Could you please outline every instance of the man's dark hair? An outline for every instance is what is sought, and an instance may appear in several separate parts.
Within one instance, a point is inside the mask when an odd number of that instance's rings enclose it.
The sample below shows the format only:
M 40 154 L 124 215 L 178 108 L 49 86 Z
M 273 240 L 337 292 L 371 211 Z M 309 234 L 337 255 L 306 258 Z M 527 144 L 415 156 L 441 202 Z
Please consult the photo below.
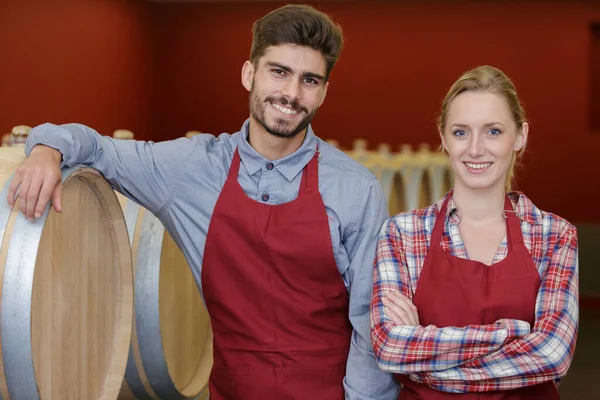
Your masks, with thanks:
M 250 61 L 256 66 L 258 61 L 265 53 L 268 47 L 283 44 L 292 44 L 309 47 L 320 52 L 324 57 L 327 63 L 326 80 L 328 80 L 330 73 L 338 59 L 343 47 L 343 36 L 341 27 L 337 24 L 326 14 L 308 5 L 287 5 L 273 11 L 253 23 L 253 38 L 250 56 Z

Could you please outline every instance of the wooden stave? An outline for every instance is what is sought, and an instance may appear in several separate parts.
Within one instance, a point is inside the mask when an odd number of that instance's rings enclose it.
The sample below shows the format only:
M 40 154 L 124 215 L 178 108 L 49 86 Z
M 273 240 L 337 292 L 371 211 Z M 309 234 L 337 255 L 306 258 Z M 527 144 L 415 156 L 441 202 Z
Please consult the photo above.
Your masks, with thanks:
M 195 395 L 187 396 L 180 393 L 172 379 L 163 351 L 159 305 L 160 300 L 159 295 L 162 243 L 167 233 L 159 219 L 150 212 L 121 194 L 116 193 L 123 209 L 135 262 L 135 277 L 134 281 L 136 296 L 134 312 L 134 325 L 126 371 L 119 400 L 137 399 L 184 400 L 208 400 L 208 381 Z M 205 349 L 212 353 L 212 332 L 210 333 L 210 344 L 206 342 Z M 150 305 L 148 301 L 142 301 L 146 296 L 158 300 Z M 136 237 L 139 242 L 138 247 L 134 243 Z M 197 363 L 201 365 L 205 356 Z M 146 279 L 138 279 L 141 274 Z M 145 318 L 148 314 L 155 318 Z
M 7 400 L 40 399 L 39 389 L 34 366 L 35 357 L 32 342 L 32 314 L 33 290 L 38 252 L 43 230 L 51 210 L 48 205 L 43 215 L 30 223 L 22 213 L 16 211 L 15 224 L 12 230 L 3 272 L 1 330 L 3 367 L 3 373 L 8 393 Z M 115 278 L 117 290 L 114 294 L 119 297 L 114 304 L 122 307 L 115 311 L 114 326 L 114 336 L 111 341 L 110 358 L 99 398 L 103 400 L 115 399 L 119 392 L 118 382 L 124 374 L 131 329 L 131 320 L 133 312 L 133 281 L 131 259 L 123 256 L 119 260 L 118 272 Z M 115 204 L 110 205 L 104 196 L 111 192 L 110 185 L 102 178 L 85 167 L 78 166 L 62 170 L 62 184 L 67 185 L 70 179 L 82 179 L 103 204 L 113 222 L 110 231 L 115 236 L 110 238 L 112 243 L 118 247 L 119 254 L 130 256 L 126 245 L 125 222 L 115 218 Z M 6 202 L 7 191 L 13 176 L 6 181 L 0 196 L 0 246 L 4 241 L 4 234 L 12 211 Z M 15 239 L 14 232 L 29 232 L 25 240 Z M 25 298 L 25 304 L 12 308 L 17 302 L 11 300 L 20 297 Z M 23 149 L 8 148 L 12 151 L 18 151 L 24 160 Z M 10 154 L 3 148 L 1 155 Z M 113 201 L 118 205 L 116 196 Z
M 419 165 L 412 165 L 407 163 L 399 168 L 399 175 L 401 176 L 402 188 L 402 194 L 404 197 L 404 201 L 403 205 L 405 209 L 400 212 L 408 212 L 420 209 L 431 205 L 432 198 L 431 200 L 429 177 L 427 169 Z

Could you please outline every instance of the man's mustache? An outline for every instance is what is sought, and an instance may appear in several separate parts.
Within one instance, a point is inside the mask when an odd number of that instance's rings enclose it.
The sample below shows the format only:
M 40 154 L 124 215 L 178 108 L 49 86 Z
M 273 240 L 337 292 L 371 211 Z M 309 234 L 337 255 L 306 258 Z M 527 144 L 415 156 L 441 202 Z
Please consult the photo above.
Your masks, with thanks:
M 279 103 L 285 106 L 290 106 L 293 110 L 298 111 L 302 111 L 308 114 L 308 110 L 305 107 L 301 106 L 297 100 L 293 100 L 291 101 L 287 98 L 282 96 L 278 97 L 268 96 L 265 100 L 265 102 L 275 103 Z

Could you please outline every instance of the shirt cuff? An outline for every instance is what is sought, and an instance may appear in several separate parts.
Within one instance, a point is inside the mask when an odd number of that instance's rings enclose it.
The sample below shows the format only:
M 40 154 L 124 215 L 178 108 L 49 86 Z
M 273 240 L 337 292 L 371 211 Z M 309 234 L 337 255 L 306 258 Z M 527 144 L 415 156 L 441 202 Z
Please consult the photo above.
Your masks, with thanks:
M 508 335 L 506 340 L 511 340 L 517 337 L 522 337 L 530 333 L 531 329 L 530 330 L 530 325 L 528 322 L 520 320 L 507 320 L 508 324 L 507 323 L 508 331 Z
M 66 156 L 69 152 L 70 147 L 73 141 L 68 132 L 66 132 L 62 127 L 47 123 L 38 126 L 34 128 L 29 132 L 27 140 L 25 144 L 25 152 L 26 156 L 29 156 L 33 148 L 38 145 L 44 145 L 52 148 L 58 151 L 62 154 L 61 169 L 68 165 L 68 161 Z

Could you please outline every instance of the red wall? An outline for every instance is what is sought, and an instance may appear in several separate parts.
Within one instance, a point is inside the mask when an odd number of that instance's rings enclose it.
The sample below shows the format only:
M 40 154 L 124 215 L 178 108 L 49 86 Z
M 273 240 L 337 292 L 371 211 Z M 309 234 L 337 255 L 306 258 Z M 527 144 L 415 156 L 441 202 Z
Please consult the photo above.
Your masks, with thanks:
M 4 133 L 17 124 L 35 125 L 48 121 L 56 123 L 79 122 L 85 123 L 106 134 L 110 134 L 114 129 L 125 127 L 142 133 L 150 130 L 153 103 L 151 73 L 152 59 L 150 5 L 141 2 L 72 0 L 68 1 L 0 0 L 0 130 Z
M 600 134 L 600 22 L 593 24 L 591 32 L 590 69 L 592 71 L 591 75 L 590 98 L 591 103 L 590 124 L 591 128 L 596 134 Z
M 345 48 L 332 76 L 328 98 L 314 121 L 315 132 L 324 138 L 335 138 L 348 148 L 355 137 L 367 138 L 372 145 L 384 141 L 392 144 L 428 142 L 437 145 L 434 121 L 446 90 L 464 70 L 486 63 L 501 68 L 513 79 L 523 99 L 531 122 L 529 151 L 517 184 L 542 208 L 558 213 L 574 222 L 600 222 L 600 208 L 594 203 L 600 196 L 596 176 L 600 171 L 600 132 L 590 130 L 592 43 L 589 24 L 600 21 L 600 6 L 581 2 L 428 2 L 427 6 L 415 1 L 398 2 L 372 1 L 368 2 L 326 2 L 318 5 L 342 24 L 346 38 Z M 0 0 L 0 129 L 8 130 L 13 124 L 74 121 L 86 123 L 106 134 L 120 127 L 134 130 L 138 138 L 158 140 L 180 136 L 191 128 L 213 133 L 237 131 L 248 115 L 247 93 L 240 83 L 240 68 L 248 56 L 252 21 L 282 3 L 153 3 L 110 1 L 52 2 L 52 6 L 30 6 L 13 1 Z
M 353 138 L 364 137 L 372 144 L 384 141 L 392 144 L 429 142 L 438 145 L 434 122 L 442 99 L 449 87 L 462 72 L 480 64 L 490 64 L 501 68 L 513 79 L 522 97 L 531 122 L 529 151 L 519 174 L 518 188 L 525 191 L 541 208 L 557 213 L 575 222 L 600 222 L 600 187 L 597 176 L 600 171 L 600 133 L 592 134 L 590 127 L 590 21 L 600 21 L 600 6 L 576 2 L 524 2 L 520 4 L 508 2 L 436 2 L 425 5 L 420 2 L 386 2 L 323 3 L 318 7 L 333 14 L 345 30 L 346 44 L 339 63 L 333 71 L 328 97 L 314 121 L 315 130 L 321 137 L 338 139 L 343 146 L 349 147 Z M 161 37 L 161 82 L 160 95 L 167 106 L 161 108 L 161 131 L 166 135 L 175 136 L 191 128 L 209 132 L 236 131 L 247 116 L 247 93 L 240 84 L 240 70 L 249 53 L 251 22 L 279 3 L 227 5 L 203 4 L 158 5 L 154 8 L 156 27 Z

